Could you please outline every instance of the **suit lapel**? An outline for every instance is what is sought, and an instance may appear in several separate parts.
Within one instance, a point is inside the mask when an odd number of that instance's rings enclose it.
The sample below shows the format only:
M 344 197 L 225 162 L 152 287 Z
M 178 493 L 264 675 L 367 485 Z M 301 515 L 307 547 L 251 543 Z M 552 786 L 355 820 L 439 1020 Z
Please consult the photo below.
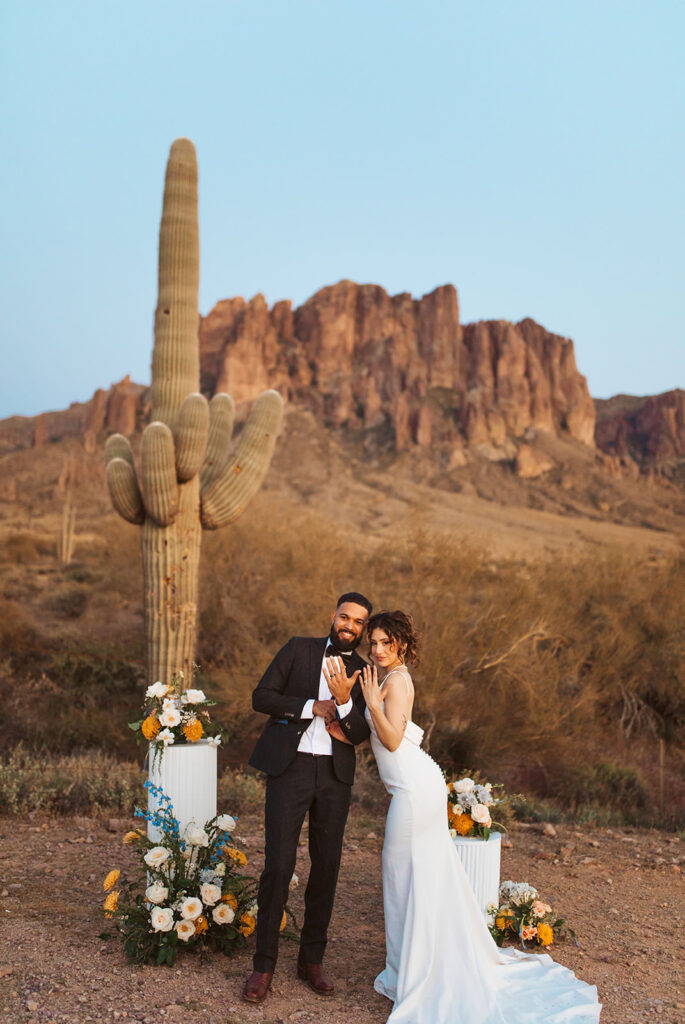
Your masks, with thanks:
M 308 687 L 311 697 L 318 699 L 320 679 L 321 677 L 321 668 L 327 640 L 326 638 L 323 639 L 315 639 L 310 647 L 309 656 L 308 679 Z

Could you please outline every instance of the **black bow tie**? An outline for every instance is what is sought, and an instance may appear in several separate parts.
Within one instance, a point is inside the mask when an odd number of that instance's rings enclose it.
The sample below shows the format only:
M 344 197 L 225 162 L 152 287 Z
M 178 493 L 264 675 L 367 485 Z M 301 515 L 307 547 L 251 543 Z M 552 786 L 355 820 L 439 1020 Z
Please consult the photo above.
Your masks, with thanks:
M 344 658 L 349 657 L 352 653 L 352 651 L 343 652 L 336 648 L 333 644 L 329 643 L 326 648 L 325 653 L 325 657 L 335 657 L 339 656 Z

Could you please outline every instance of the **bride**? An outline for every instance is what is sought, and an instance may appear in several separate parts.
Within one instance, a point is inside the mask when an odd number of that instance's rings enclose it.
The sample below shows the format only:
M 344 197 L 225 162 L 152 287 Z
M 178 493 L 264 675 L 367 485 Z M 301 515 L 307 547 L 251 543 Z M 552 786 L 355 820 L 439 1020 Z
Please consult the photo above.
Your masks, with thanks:
M 373 987 L 395 1004 L 387 1024 L 569 1024 L 599 1020 L 600 1008 L 596 990 L 546 955 L 499 949 L 488 931 L 447 828 L 445 783 L 439 766 L 420 748 L 423 732 L 411 719 L 414 697 L 413 680 L 405 664 L 416 656 L 417 638 L 411 617 L 400 611 L 371 615 L 367 627 L 372 665 L 364 669 L 361 679 L 372 746 L 381 779 L 392 798 L 387 817 L 382 859 L 386 949 L 386 964 Z M 328 659 L 327 675 L 331 692 L 340 703 L 354 680 L 348 680 L 338 659 Z M 337 738 L 344 738 L 336 722 L 328 729 Z

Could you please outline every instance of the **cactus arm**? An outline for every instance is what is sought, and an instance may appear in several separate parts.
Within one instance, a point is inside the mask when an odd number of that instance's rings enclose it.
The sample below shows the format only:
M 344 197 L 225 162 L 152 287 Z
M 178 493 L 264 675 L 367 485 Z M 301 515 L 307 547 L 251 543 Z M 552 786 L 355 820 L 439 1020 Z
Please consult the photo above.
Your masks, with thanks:
M 186 482 L 194 477 L 201 469 L 206 450 L 209 426 L 209 408 L 206 398 L 197 392 L 187 396 L 182 404 L 177 417 L 174 432 L 176 471 L 179 482 Z
M 201 473 L 201 489 L 206 489 L 214 478 L 222 471 L 228 459 L 230 443 L 232 435 L 235 416 L 235 404 L 231 396 L 225 393 L 216 393 L 209 403 L 209 433 L 205 458 Z
M 265 391 L 254 403 L 236 450 L 220 474 L 216 476 L 201 495 L 201 519 L 204 529 L 216 529 L 228 524 L 241 514 L 258 489 L 269 467 L 282 417 L 283 404 L 280 395 L 274 391 Z
M 141 454 L 141 479 L 143 499 L 147 514 L 160 526 L 169 526 L 174 520 L 178 506 L 178 488 L 176 473 L 173 435 L 166 424 L 159 422 L 152 422 L 146 427 L 142 435 Z
M 130 463 L 131 467 L 134 465 L 133 454 L 130 443 L 124 435 L 117 433 L 110 436 L 105 443 L 105 460 L 106 466 L 113 458 L 121 458 Z
M 185 397 L 199 389 L 198 301 L 199 271 L 199 235 L 197 209 L 197 184 L 198 174 L 195 147 L 189 139 L 180 138 L 172 144 L 167 165 L 159 241 L 158 302 L 155 314 L 154 346 L 152 360 L 152 419 L 161 421 L 173 428 L 176 416 Z
M 138 525 L 142 524 L 145 519 L 145 510 L 134 467 L 124 458 L 117 456 L 110 459 L 106 468 L 106 478 L 112 504 L 120 516 L 129 522 Z

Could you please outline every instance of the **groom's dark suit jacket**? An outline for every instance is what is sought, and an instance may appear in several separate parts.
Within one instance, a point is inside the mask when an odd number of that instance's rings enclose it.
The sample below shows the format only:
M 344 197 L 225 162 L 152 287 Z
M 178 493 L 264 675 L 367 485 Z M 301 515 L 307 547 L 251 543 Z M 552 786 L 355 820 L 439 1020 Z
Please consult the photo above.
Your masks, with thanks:
M 295 758 L 301 737 L 313 720 L 300 718 L 305 702 L 318 698 L 322 662 L 328 639 L 294 637 L 278 652 L 254 691 L 252 703 L 254 710 L 270 716 L 250 759 L 250 765 L 273 776 L 279 776 Z M 339 721 L 343 732 L 354 745 L 369 737 L 369 728 L 364 717 L 365 703 L 358 679 L 351 692 L 353 706 L 349 714 Z M 355 748 L 332 737 L 334 773 L 339 780 L 349 785 L 353 783 L 355 768 Z M 343 660 L 349 678 L 366 663 L 354 652 Z

